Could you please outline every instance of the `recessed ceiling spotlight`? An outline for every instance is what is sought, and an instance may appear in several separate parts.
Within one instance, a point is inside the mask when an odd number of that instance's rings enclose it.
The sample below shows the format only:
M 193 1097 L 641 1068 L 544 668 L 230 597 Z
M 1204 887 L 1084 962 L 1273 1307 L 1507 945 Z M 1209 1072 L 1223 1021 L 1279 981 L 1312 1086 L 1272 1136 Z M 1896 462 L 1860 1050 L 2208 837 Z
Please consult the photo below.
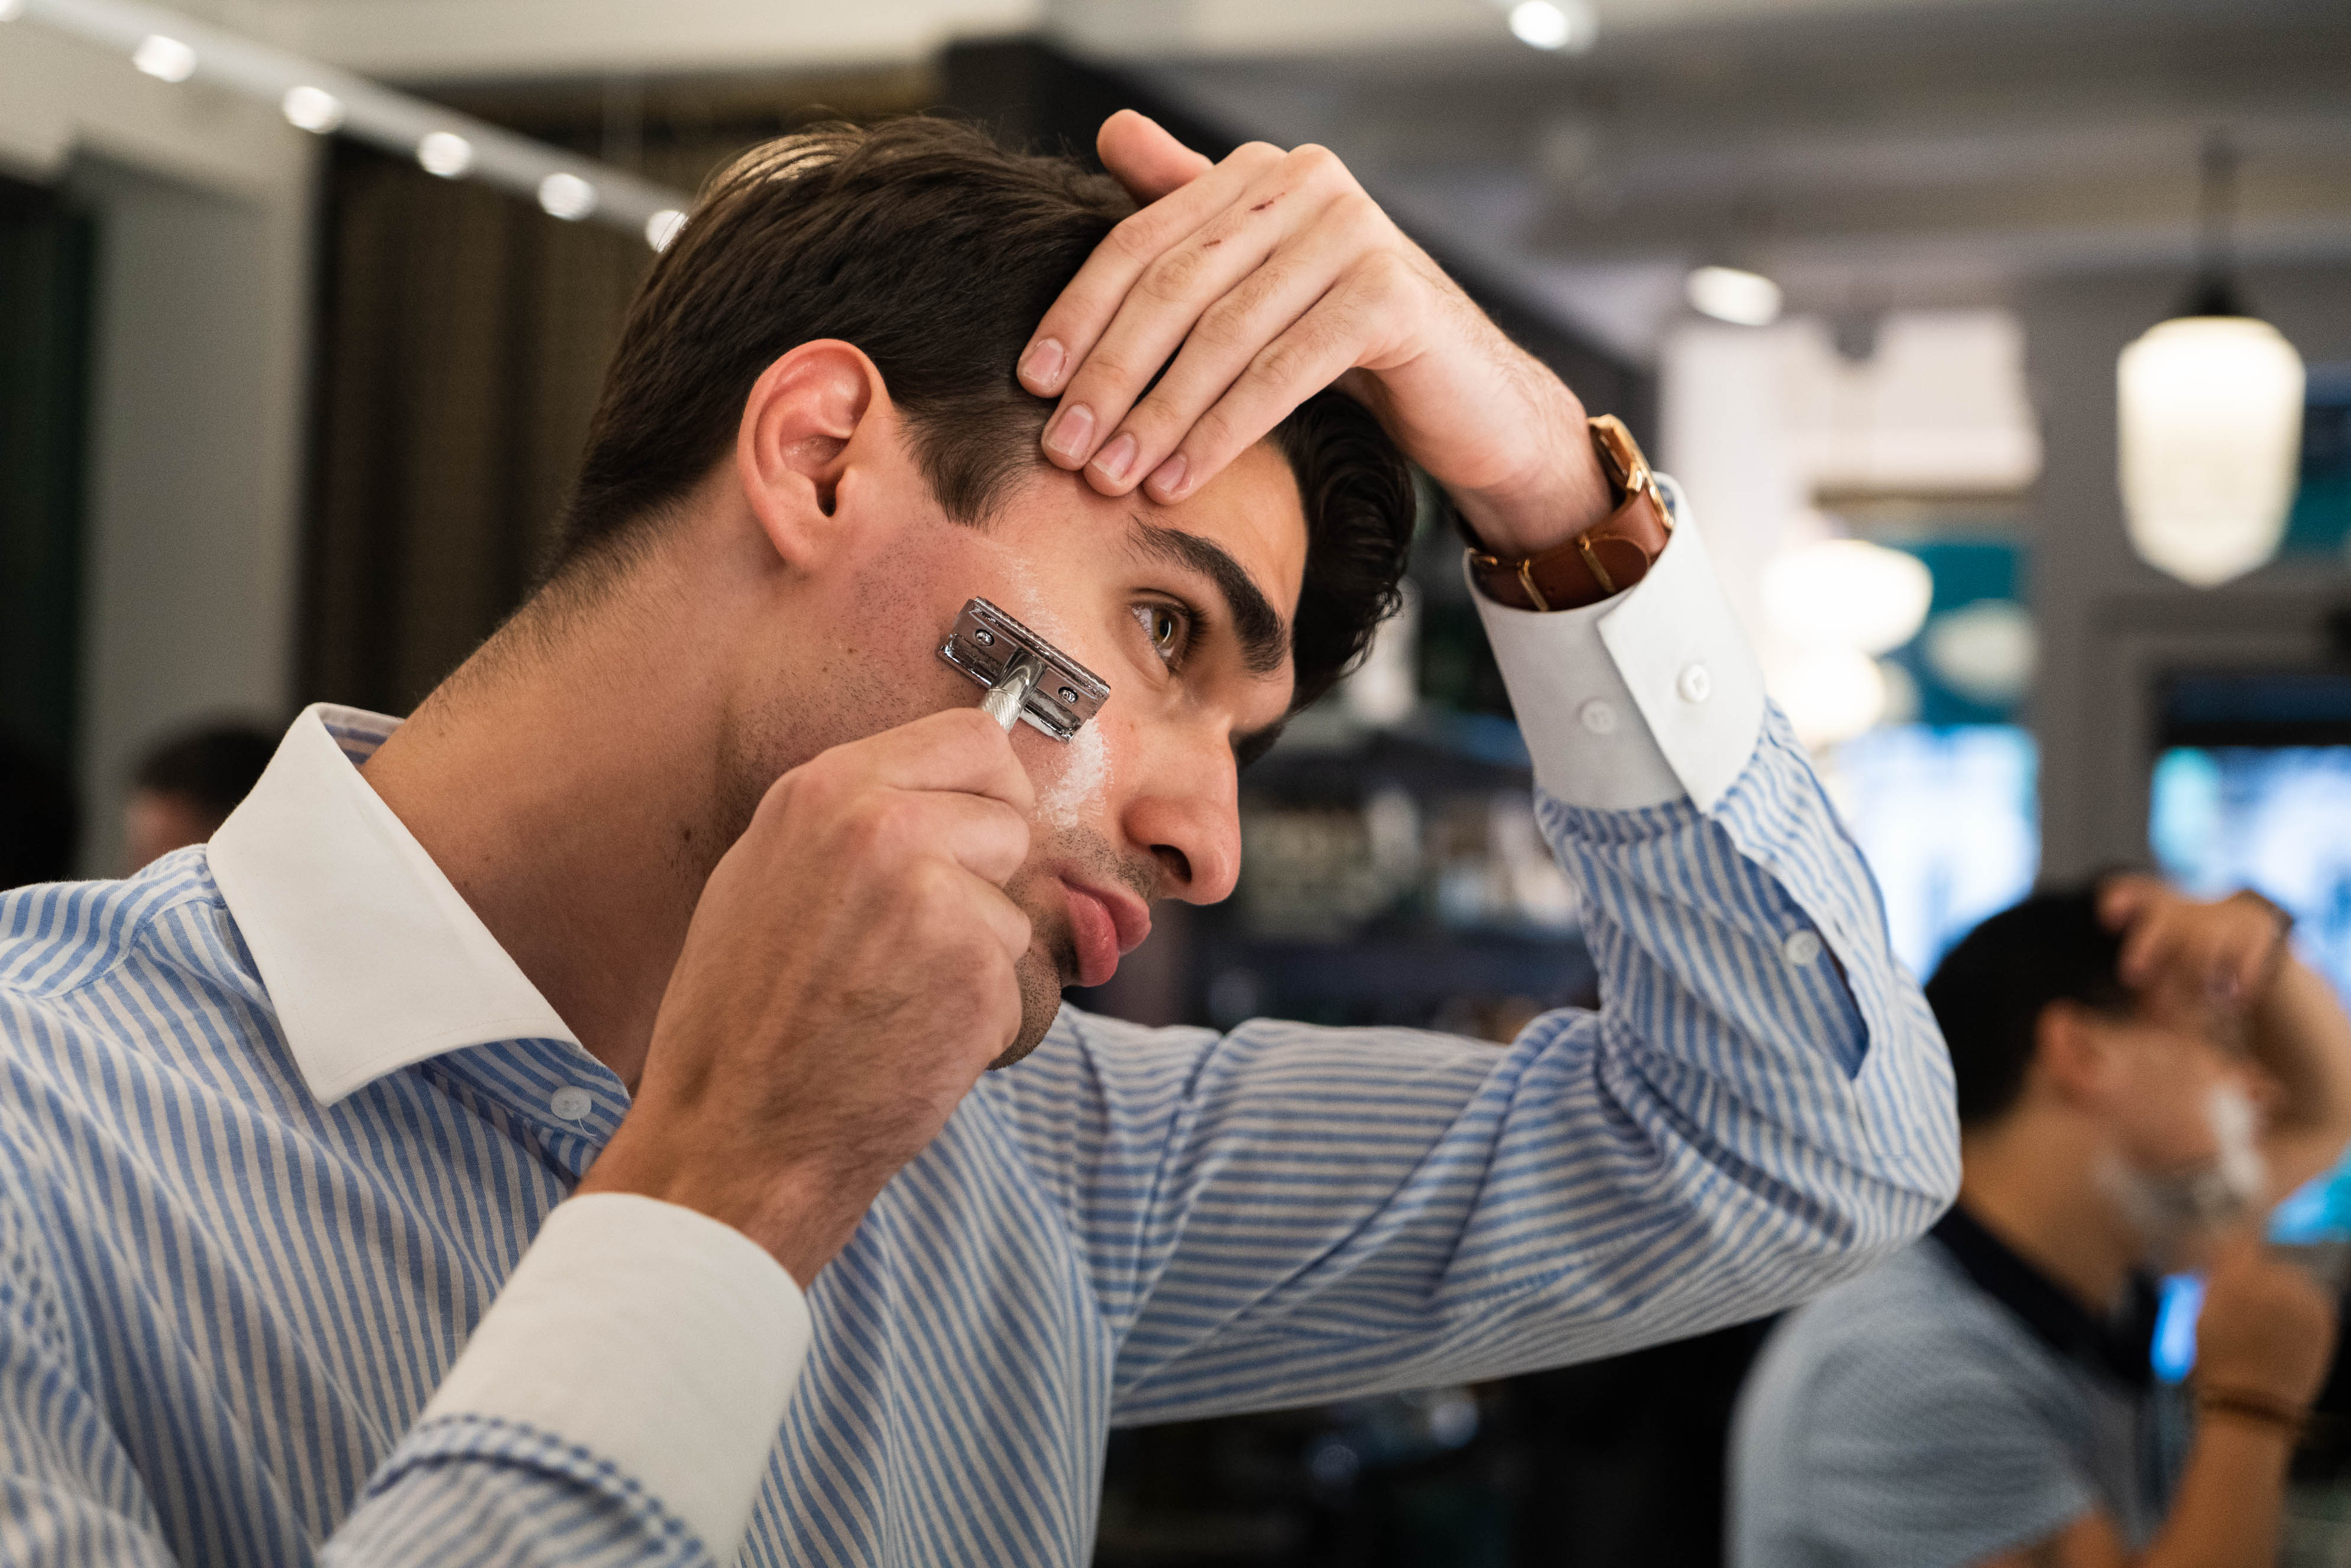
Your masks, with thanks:
M 185 42 L 160 34 L 151 34 L 142 39 L 132 54 L 132 62 L 137 69 L 160 80 L 174 83 L 185 81 L 193 72 L 196 62 L 195 50 Z
M 288 89 L 283 98 L 281 106 L 285 118 L 297 128 L 318 134 L 330 133 L 341 125 L 345 117 L 345 110 L 341 100 L 332 94 L 314 86 L 298 85 Z
M 1704 266 L 1692 270 L 1686 281 L 1687 297 L 1693 308 L 1712 319 L 1744 326 L 1768 326 L 1778 319 L 1783 303 L 1780 286 L 1762 275 L 1744 269 L 1721 266 Z
M 647 244 L 657 252 L 664 252 L 686 222 L 686 214 L 675 209 L 663 209 L 651 215 L 646 222 L 644 232 Z
M 1590 48 L 1597 35 L 1597 18 L 1587 0 L 1520 0 L 1507 14 L 1511 33 L 1529 46 L 1549 51 L 1581 53 Z
M 452 132 L 434 131 L 422 138 L 417 148 L 417 161 L 426 172 L 442 178 L 455 178 L 465 173 L 472 165 L 475 155 L 473 147 L 467 140 Z
M 598 203 L 598 195 L 593 184 L 577 175 L 563 171 L 547 175 L 538 185 L 538 198 L 542 209 L 552 216 L 567 221 L 580 221 L 593 212 Z

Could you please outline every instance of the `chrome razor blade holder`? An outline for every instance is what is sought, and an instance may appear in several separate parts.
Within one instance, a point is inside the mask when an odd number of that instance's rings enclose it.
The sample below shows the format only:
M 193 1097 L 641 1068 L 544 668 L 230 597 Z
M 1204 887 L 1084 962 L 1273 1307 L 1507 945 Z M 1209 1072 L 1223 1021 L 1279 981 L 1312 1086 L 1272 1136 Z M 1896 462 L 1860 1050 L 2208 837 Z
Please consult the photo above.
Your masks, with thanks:
M 939 657 L 990 693 L 981 705 L 1008 730 L 1016 716 L 1056 740 L 1068 741 L 1093 716 L 1110 693 L 1106 684 L 987 600 L 975 597 L 966 604 L 939 650 Z

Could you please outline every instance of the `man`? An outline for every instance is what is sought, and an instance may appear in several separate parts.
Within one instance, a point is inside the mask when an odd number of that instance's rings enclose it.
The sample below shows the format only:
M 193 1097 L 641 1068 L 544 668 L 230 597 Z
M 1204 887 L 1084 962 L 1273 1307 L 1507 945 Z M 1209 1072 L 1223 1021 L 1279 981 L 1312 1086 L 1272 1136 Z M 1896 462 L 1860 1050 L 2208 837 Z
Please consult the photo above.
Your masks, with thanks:
M 207 853 L 122 885 L 32 892 L 0 907 L 11 1095 L 0 1103 L 0 1411 L 14 1555 L 41 1562 L 641 1563 L 1080 1564 L 1088 1558 L 1107 1427 L 1395 1389 L 1605 1354 L 1792 1301 L 1917 1233 L 1957 1179 L 1946 1064 L 1921 998 L 1889 957 L 1871 884 L 1761 687 L 1690 528 L 1674 530 L 1635 455 L 1607 471 L 1573 394 L 1499 335 L 1321 151 L 1248 147 L 1213 168 L 1138 116 L 1119 116 L 1101 149 L 1129 190 L 925 120 L 773 142 L 721 176 L 646 282 L 610 370 L 559 559 L 543 590 L 405 723 L 331 708 L 308 714 Z M 1161 898 L 1221 899 L 1238 873 L 1237 768 L 1356 653 L 1393 595 L 1411 521 L 1402 449 L 1450 491 L 1487 550 L 1481 592 L 1584 609 L 1490 608 L 1565 862 L 1584 882 L 1607 1006 L 1539 1019 L 1509 1049 L 1398 1030 L 1144 1030 L 1061 1009 L 1061 986 L 1105 979 Z M 998 729 L 935 650 L 967 596 L 987 596 L 1109 681 L 1112 696 L 1072 743 Z
M 2325 982 L 2293 956 L 2275 907 L 2252 894 L 2198 904 L 2142 876 L 2116 876 L 2095 888 L 2042 894 L 1987 921 L 1949 953 L 1927 989 L 1951 1048 L 1963 1133 L 1961 1200 L 1928 1239 L 1808 1306 L 1776 1333 L 1750 1378 L 1734 1437 L 1732 1548 L 1738 1568 L 1864 1563 L 1902 1568 L 2229 1568 L 2275 1563 L 2287 1459 L 2330 1360 L 2335 1314 L 2327 1297 L 2294 1264 L 2263 1255 L 2254 1238 L 2270 1204 L 2334 1162 L 2351 1133 L 2351 1026 Z M 2155 1291 L 2142 1270 L 2211 1269 L 2198 1333 L 2192 1412 L 2150 1374 Z
M 259 779 L 275 748 L 277 737 L 247 724 L 214 724 L 175 735 L 152 749 L 135 770 L 124 818 L 124 864 L 131 874 L 174 850 L 206 841 Z

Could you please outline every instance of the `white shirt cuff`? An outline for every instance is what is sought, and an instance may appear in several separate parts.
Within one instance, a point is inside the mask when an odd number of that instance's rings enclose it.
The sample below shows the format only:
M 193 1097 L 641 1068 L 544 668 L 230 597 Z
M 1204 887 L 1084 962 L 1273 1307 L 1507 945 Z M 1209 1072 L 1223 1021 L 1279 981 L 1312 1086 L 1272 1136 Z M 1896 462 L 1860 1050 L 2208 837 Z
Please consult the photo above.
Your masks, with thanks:
M 1519 610 L 1492 601 L 1472 584 L 1472 593 L 1509 689 L 1541 788 L 1564 804 L 1599 810 L 1635 810 L 1687 797 L 1702 810 L 1711 810 L 1744 768 L 1762 731 L 1765 699 L 1761 666 L 1719 581 L 1677 486 L 1660 476 L 1660 486 L 1676 523 L 1666 549 L 1640 584 L 1590 607 L 1546 612 Z
M 799 1287 L 771 1256 L 733 1228 L 687 1208 L 636 1195 L 608 1193 L 572 1197 L 552 1211 L 419 1419 L 465 1415 L 523 1423 L 576 1443 L 620 1466 L 696 1532 L 718 1563 L 735 1560 L 810 1341 L 810 1317 Z

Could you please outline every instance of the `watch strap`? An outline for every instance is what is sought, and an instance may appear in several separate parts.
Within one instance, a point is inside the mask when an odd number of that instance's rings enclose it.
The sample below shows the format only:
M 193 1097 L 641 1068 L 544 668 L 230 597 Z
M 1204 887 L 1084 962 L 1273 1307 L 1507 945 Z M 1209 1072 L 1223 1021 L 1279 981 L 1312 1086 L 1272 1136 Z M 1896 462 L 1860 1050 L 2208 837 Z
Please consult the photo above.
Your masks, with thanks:
M 1622 422 L 1605 414 L 1588 421 L 1595 450 L 1620 503 L 1606 518 L 1563 543 L 1531 557 L 1501 558 L 1470 545 L 1470 571 L 1479 589 L 1499 603 L 1523 610 L 1552 611 L 1589 606 L 1633 586 L 1644 579 L 1669 539 L 1673 523 L 1644 456 Z

